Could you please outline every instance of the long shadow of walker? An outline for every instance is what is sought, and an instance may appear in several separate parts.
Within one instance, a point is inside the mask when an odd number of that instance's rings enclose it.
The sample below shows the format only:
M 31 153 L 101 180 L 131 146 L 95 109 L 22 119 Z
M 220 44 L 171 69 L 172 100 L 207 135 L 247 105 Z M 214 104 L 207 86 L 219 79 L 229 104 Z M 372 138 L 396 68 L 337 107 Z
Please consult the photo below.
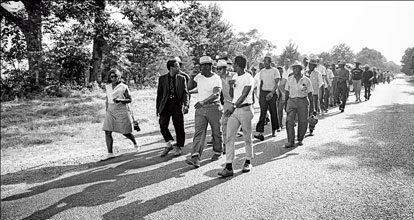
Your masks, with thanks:
M 50 218 L 66 210 L 76 207 L 91 207 L 109 203 L 124 199 L 124 194 L 129 192 L 173 178 L 183 178 L 185 173 L 193 169 L 187 165 L 182 161 L 176 161 L 154 169 L 137 173 L 127 173 L 130 171 L 160 163 L 168 159 L 158 157 L 160 151 L 154 151 L 145 153 L 134 153 L 125 155 L 89 169 L 85 172 L 38 186 L 33 188 L 28 192 L 5 198 L 1 201 L 10 201 L 29 197 L 46 192 L 51 189 L 63 188 L 92 183 L 93 185 L 87 187 L 81 192 L 70 195 L 51 205 L 30 215 L 25 219 L 45 219 Z M 138 200 L 113 210 L 104 215 L 104 219 L 136 219 L 158 211 L 164 209 L 170 205 L 184 201 L 196 195 L 231 179 L 212 178 L 212 179 L 195 185 L 166 194 L 144 202 Z M 296 154 L 286 154 L 290 149 L 281 148 L 285 140 L 274 142 L 271 139 L 255 145 L 255 152 L 258 154 L 253 161 L 254 166 L 257 167 L 268 162 L 284 158 Z M 236 155 L 235 166 L 239 166 L 244 162 L 243 153 Z M 204 174 L 207 176 L 217 176 L 218 170 L 212 170 Z M 244 147 L 243 142 L 235 147 L 237 148 Z M 184 154 L 190 151 L 189 147 L 186 147 Z M 210 154 L 206 152 L 203 157 L 205 157 Z M 232 178 L 237 178 L 238 173 Z M 208 147 L 205 151 L 211 151 Z

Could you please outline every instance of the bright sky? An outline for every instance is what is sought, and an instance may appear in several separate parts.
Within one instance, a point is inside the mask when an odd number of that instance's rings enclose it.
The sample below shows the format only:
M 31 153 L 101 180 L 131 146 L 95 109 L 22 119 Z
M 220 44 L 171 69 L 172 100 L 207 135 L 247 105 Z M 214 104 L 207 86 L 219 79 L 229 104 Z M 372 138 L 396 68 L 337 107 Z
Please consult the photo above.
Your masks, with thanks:
M 256 28 L 264 39 L 269 40 L 278 47 L 275 53 L 279 55 L 290 40 L 298 45 L 298 49 L 301 54 L 316 54 L 324 51 L 329 52 L 335 44 L 346 43 L 357 54 L 364 46 L 381 52 L 385 57 L 399 65 L 405 50 L 409 47 L 414 47 L 414 2 L 380 1 L 306 1 L 215 1 L 223 10 L 223 18 L 231 23 L 236 32 L 245 32 Z M 210 2 L 201 2 L 206 5 Z

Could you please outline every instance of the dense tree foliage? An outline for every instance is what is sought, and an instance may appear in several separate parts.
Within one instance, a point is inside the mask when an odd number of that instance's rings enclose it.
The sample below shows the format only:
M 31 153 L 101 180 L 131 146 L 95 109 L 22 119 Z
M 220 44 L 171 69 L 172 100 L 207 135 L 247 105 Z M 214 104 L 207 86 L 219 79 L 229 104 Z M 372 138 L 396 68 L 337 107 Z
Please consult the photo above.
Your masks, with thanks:
M 411 47 L 406 49 L 401 61 L 402 65 L 401 72 L 402 72 L 408 75 L 414 75 L 414 47 Z
M 280 56 L 272 54 L 276 46 L 270 41 L 261 37 L 257 29 L 246 32 L 235 33 L 230 23 L 224 21 L 222 9 L 216 4 L 204 4 L 194 1 L 182 1 L 178 2 L 164 1 L 65 0 L 59 1 L 33 0 L 10 1 L 2 0 L 0 6 L 1 38 L 0 61 L 2 92 L 1 100 L 8 100 L 18 97 L 27 97 L 47 91 L 46 94 L 59 96 L 67 94 L 69 89 L 95 88 L 107 79 L 107 71 L 115 66 L 121 69 L 125 74 L 127 82 L 140 87 L 155 86 L 157 77 L 167 71 L 165 61 L 172 57 L 179 56 L 184 62 L 184 71 L 188 72 L 192 71 L 200 56 L 208 55 L 213 58 L 225 51 L 230 59 L 240 54 L 246 56 L 249 68 L 258 65 L 266 54 L 272 55 L 274 61 L 280 65 L 288 58 L 292 60 L 300 59 L 304 56 L 299 53 L 297 45 L 291 42 L 286 46 Z M 351 62 L 356 57 L 365 58 L 369 64 L 397 69 L 398 65 L 386 61 L 378 51 L 366 48 L 355 56 L 347 44 L 341 44 L 334 47 L 332 51 L 319 54 L 327 63 L 341 59 Z M 402 69 L 411 68 L 408 59 Z M 374 58 L 370 58 L 372 54 L 378 54 Z

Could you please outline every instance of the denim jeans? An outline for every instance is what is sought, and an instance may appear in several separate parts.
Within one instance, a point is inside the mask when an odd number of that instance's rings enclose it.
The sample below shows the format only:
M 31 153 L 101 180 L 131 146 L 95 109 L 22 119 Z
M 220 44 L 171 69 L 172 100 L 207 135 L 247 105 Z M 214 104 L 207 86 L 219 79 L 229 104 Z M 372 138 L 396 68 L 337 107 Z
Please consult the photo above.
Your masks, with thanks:
M 236 137 L 237 131 L 241 125 L 243 133 L 243 138 L 245 143 L 246 159 L 251 160 L 254 156 L 253 157 L 252 138 L 252 120 L 254 115 L 253 106 L 246 106 L 244 107 L 235 109 L 235 110 L 228 120 L 227 131 L 227 137 L 225 141 L 226 145 L 226 163 L 233 163 L 235 156 L 235 148 L 234 144 Z
M 206 136 L 207 129 L 207 125 L 210 124 L 212 130 L 213 144 L 213 150 L 215 154 L 222 154 L 222 139 L 221 122 L 220 120 L 222 116 L 223 112 L 221 104 L 213 104 L 208 106 L 196 109 L 195 114 L 195 131 L 193 139 L 193 143 L 192 156 L 197 155 L 201 157 L 204 148 Z

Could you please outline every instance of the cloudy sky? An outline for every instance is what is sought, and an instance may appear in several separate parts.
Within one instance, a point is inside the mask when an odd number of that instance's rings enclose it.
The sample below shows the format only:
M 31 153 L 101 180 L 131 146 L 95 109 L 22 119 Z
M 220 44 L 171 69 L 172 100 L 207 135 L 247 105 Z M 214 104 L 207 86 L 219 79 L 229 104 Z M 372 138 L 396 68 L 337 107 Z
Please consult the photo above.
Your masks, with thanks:
M 263 38 L 270 40 L 277 46 L 276 54 L 280 54 L 290 39 L 298 45 L 298 50 L 303 54 L 318 53 L 331 50 L 334 45 L 345 43 L 350 46 L 355 54 L 365 47 L 378 50 L 389 60 L 399 64 L 404 51 L 409 47 L 414 47 L 414 2 L 377 1 L 303 1 L 215 1 L 223 10 L 223 18 L 232 24 L 235 31 L 247 31 L 256 28 Z M 210 2 L 203 2 L 204 5 Z

